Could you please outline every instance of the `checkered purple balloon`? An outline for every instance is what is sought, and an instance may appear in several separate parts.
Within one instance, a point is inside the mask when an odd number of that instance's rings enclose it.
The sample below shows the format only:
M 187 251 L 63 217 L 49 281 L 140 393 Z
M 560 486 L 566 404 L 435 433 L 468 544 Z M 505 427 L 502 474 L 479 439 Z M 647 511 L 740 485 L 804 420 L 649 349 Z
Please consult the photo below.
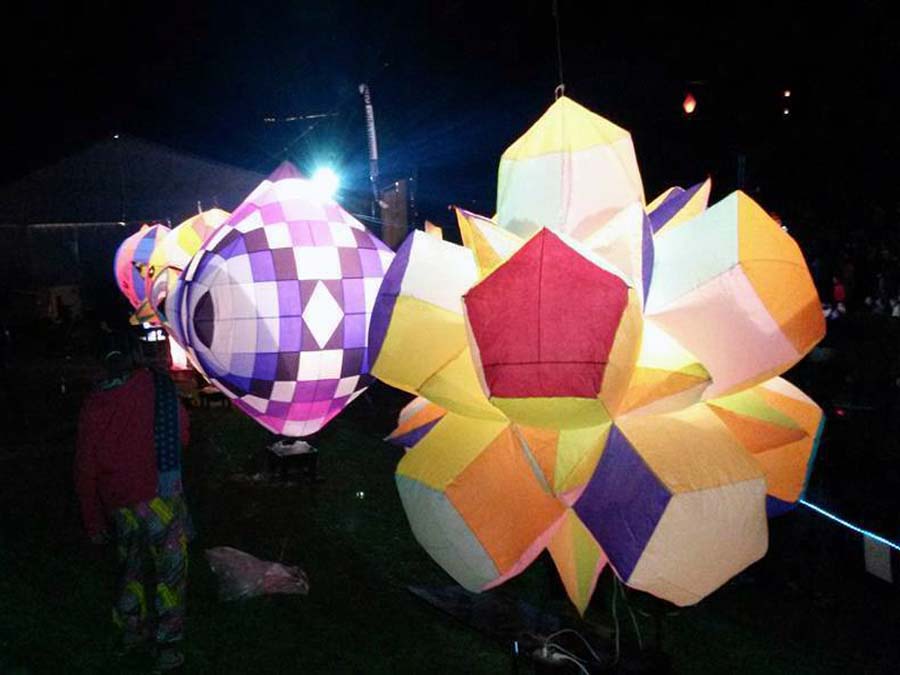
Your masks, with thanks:
M 301 437 L 319 430 L 365 388 L 370 381 L 367 338 L 372 308 L 385 272 L 395 254 L 334 201 L 320 198 L 313 185 L 291 167 L 282 166 L 249 196 L 203 246 L 188 265 L 173 296 L 176 333 L 209 380 L 233 400 L 234 404 L 274 433 Z

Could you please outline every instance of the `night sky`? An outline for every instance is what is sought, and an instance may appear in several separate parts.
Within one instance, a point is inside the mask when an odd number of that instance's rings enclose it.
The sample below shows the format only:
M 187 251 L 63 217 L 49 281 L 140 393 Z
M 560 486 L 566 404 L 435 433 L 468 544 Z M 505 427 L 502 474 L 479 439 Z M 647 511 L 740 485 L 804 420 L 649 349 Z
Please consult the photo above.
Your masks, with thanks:
M 552 2 L 336 2 L 226 2 L 32 4 L 8 28 L 2 48 L 7 118 L 0 132 L 5 155 L 0 177 L 5 182 L 119 130 L 264 173 L 287 157 L 306 169 L 327 161 L 339 168 L 349 191 L 366 189 L 366 137 L 358 83 L 367 82 L 372 89 L 385 179 L 417 174 L 423 216 L 446 218 L 446 204 L 457 203 L 488 214 L 493 213 L 497 163 L 502 150 L 528 127 L 552 101 L 558 78 Z M 689 185 L 712 174 L 716 199 L 736 187 L 738 155 L 746 156 L 746 190 L 802 229 L 894 225 L 898 207 L 898 41 L 885 2 L 856 2 L 825 11 L 810 3 L 726 3 L 716 12 L 689 9 L 687 3 L 667 3 L 667 9 L 608 9 L 614 4 L 559 1 L 563 64 L 567 95 L 632 131 L 648 198 L 674 183 Z M 308 121 L 265 123 L 264 118 L 325 113 L 332 116 Z M 695 116 L 686 119 L 680 103 L 689 90 L 700 102 Z M 783 116 L 785 88 L 791 90 L 790 116 Z

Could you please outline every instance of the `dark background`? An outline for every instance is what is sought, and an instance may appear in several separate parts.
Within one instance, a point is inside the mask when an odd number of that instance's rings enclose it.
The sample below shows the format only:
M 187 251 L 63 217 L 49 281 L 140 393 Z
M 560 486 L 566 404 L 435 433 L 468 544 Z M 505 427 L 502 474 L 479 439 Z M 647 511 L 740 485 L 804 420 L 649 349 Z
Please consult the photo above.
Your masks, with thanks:
M 373 94 L 384 180 L 416 175 L 419 216 L 447 224 L 451 202 L 492 215 L 499 156 L 551 103 L 559 77 L 553 0 L 509 2 L 332 2 L 35 3 L 11 15 L 2 50 L 6 120 L 0 127 L 1 183 L 121 132 L 265 174 L 286 158 L 307 170 L 329 162 L 344 176 L 343 203 L 365 203 L 368 171 L 365 123 L 358 83 L 368 82 Z M 672 184 L 687 186 L 712 175 L 716 201 L 739 185 L 739 157 L 745 157 L 744 189 L 783 219 L 806 253 L 823 301 L 830 302 L 832 273 L 841 274 L 848 289 L 849 321 L 829 322 L 828 354 L 787 375 L 821 403 L 831 420 L 810 492 L 818 501 L 892 537 L 898 531 L 900 390 L 900 325 L 889 309 L 871 317 L 865 297 L 900 298 L 900 216 L 895 159 L 898 153 L 896 76 L 900 46 L 886 2 L 832 3 L 827 10 L 799 3 L 729 5 L 716 11 L 679 4 L 663 9 L 561 0 L 558 4 L 564 79 L 569 96 L 632 131 L 648 200 Z M 83 241 L 88 266 L 103 273 L 90 293 L 124 317 L 127 307 L 107 277 L 112 248 Z M 699 100 L 695 115 L 686 116 L 681 104 L 688 90 Z M 291 122 L 266 123 L 266 117 L 329 115 Z
M 505 2 L 197 2 L 35 2 L 4 8 L 0 63 L 3 103 L 1 184 L 122 132 L 264 174 L 288 158 L 307 170 L 331 162 L 344 177 L 343 204 L 366 199 L 367 154 L 360 81 L 372 87 L 384 180 L 415 175 L 420 216 L 447 223 L 450 202 L 493 214 L 499 154 L 550 105 L 559 76 L 552 0 Z M 688 186 L 711 175 L 717 201 L 738 185 L 739 156 L 746 159 L 743 188 L 786 223 L 804 248 L 824 302 L 832 300 L 832 272 L 842 275 L 849 299 L 847 316 L 834 320 L 820 350 L 786 375 L 822 405 L 828 419 L 807 495 L 812 502 L 896 541 L 900 530 L 900 318 L 870 309 L 864 298 L 900 299 L 897 94 L 899 43 L 889 3 L 721 3 L 716 10 L 685 3 L 606 3 L 559 0 L 560 37 L 566 93 L 632 132 L 648 200 L 672 184 Z M 449 583 L 413 539 L 388 476 L 398 459 L 371 432 L 390 420 L 380 384 L 328 428 L 326 482 L 317 493 L 294 488 L 281 492 L 237 480 L 257 472 L 267 433 L 234 411 L 198 411 L 187 471 L 201 535 L 192 581 L 189 672 L 272 672 L 290 663 L 309 672 L 407 667 L 412 673 L 454 662 L 460 672 L 498 672 L 509 655 L 411 598 L 405 583 Z M 26 663 L 36 672 L 107 672 L 110 562 L 85 553 L 70 481 L 77 408 L 96 374 L 97 321 L 12 332 L 10 368 L 0 372 L 0 476 L 0 527 L 0 593 L 0 669 Z M 772 522 L 768 557 L 693 610 L 666 614 L 664 644 L 678 672 L 895 672 L 897 660 L 898 588 L 864 574 L 861 538 L 804 508 Z M 302 564 L 314 582 L 312 594 L 298 603 L 259 603 L 239 608 L 216 602 L 211 574 L 199 559 L 199 547 L 230 543 L 264 557 Z M 102 232 L 84 232 L 81 247 L 84 266 L 98 271 L 86 298 L 105 296 L 122 324 L 129 310 L 108 275 L 115 242 Z M 541 603 L 565 597 L 545 558 L 501 591 Z M 34 248 L 51 261 L 70 253 L 47 232 Z M 601 592 L 587 625 L 609 625 L 609 592 Z M 689 90 L 699 100 L 696 114 L 686 117 L 680 104 Z M 263 119 L 323 114 L 328 117 L 272 124 Z M 652 615 L 638 613 L 648 635 Z M 17 252 L 16 243 L 3 237 L 0 246 Z
M 372 88 L 384 177 L 418 175 L 420 215 L 447 220 L 445 205 L 455 202 L 488 214 L 493 213 L 497 162 L 503 149 L 529 126 L 552 101 L 558 75 L 552 0 L 508 2 L 248 2 L 135 2 L 33 3 L 10 19 L 2 46 L 6 119 L 0 131 L 1 183 L 120 130 L 265 173 L 286 157 L 307 169 L 326 161 L 339 168 L 348 193 L 365 191 L 367 174 L 365 126 L 358 84 L 366 81 Z M 898 212 L 895 184 L 898 42 L 886 2 L 829 3 L 828 9 L 808 3 L 743 3 L 712 10 L 677 2 L 665 6 L 559 1 L 560 31 L 566 93 L 632 132 L 649 200 L 671 184 L 690 185 L 712 175 L 716 200 L 736 186 L 738 155 L 746 156 L 745 189 L 792 224 L 803 238 L 810 232 L 840 233 L 843 228 L 890 229 Z M 265 124 L 264 117 L 335 113 L 335 117 Z M 680 104 L 689 90 L 700 102 L 695 114 L 687 119 Z M 790 115 L 783 115 L 785 89 L 791 90 Z

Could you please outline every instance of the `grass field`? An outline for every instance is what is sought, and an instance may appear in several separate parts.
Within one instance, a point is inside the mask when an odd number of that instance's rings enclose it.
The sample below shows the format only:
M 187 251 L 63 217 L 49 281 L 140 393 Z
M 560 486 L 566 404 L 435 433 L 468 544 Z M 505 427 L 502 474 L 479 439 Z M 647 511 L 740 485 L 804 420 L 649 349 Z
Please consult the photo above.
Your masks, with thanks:
M 370 401 L 360 400 L 317 440 L 324 483 L 284 485 L 242 479 L 263 469 L 263 450 L 272 436 L 232 409 L 192 410 L 193 439 L 186 453 L 186 486 L 198 533 L 191 550 L 185 673 L 532 673 L 529 663 L 513 661 L 511 648 L 438 611 L 409 592 L 407 586 L 447 586 L 452 582 L 413 539 L 393 483 L 393 471 L 402 451 L 381 441 L 397 403 L 382 389 Z M 900 662 L 900 605 L 897 588 L 864 574 L 860 538 L 802 509 L 773 522 L 769 555 L 695 608 L 677 610 L 635 593 L 629 593 L 644 643 L 655 641 L 655 615 L 662 616 L 662 647 L 678 673 L 896 673 Z M 112 655 L 114 637 L 110 616 L 115 566 L 111 551 L 84 542 L 70 482 L 72 438 L 64 434 L 0 461 L 0 673 L 142 673 L 149 667 L 141 659 L 119 660 Z M 206 547 L 234 546 L 261 558 L 299 565 L 310 576 L 309 596 L 270 596 L 228 603 L 218 600 L 215 580 L 201 553 Z M 613 634 L 610 572 L 602 575 L 597 595 L 583 620 L 572 610 L 546 554 L 522 575 L 491 593 L 500 598 L 516 598 L 578 630 L 601 636 Z M 625 653 L 636 649 L 634 629 L 620 606 L 621 643 Z

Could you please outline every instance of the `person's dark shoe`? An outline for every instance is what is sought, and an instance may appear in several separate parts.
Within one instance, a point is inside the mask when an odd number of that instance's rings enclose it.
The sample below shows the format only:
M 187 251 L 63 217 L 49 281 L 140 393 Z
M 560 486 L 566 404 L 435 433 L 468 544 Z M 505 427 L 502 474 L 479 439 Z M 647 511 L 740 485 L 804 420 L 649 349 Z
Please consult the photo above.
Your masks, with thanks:
M 131 655 L 150 651 L 149 632 L 145 632 L 135 633 L 129 632 L 122 635 L 117 642 L 114 650 L 116 657 L 127 657 Z
M 161 646 L 158 651 L 154 673 L 161 673 L 169 672 L 179 668 L 184 664 L 185 658 L 183 653 L 175 647 L 171 646 Z

